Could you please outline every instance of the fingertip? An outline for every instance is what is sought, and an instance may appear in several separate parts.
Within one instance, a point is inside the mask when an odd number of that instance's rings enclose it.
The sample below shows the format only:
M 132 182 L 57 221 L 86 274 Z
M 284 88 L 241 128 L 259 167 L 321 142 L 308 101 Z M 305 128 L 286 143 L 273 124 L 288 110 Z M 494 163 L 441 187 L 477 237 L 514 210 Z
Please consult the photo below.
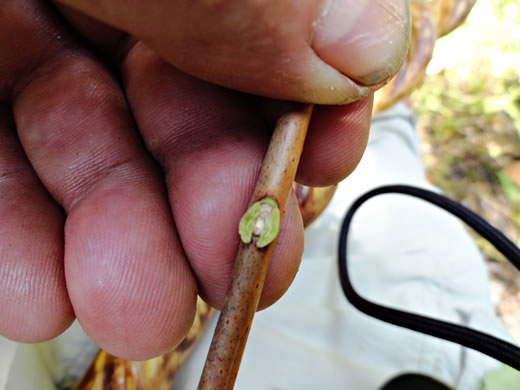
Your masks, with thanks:
M 28 266 L 13 268 L 10 272 L 10 276 L 4 285 L 5 291 L 0 294 L 0 302 L 2 302 L 2 317 L 0 321 L 0 334 L 11 340 L 24 343 L 37 343 L 50 340 L 58 336 L 70 326 L 75 318 L 73 310 L 64 287 L 63 270 L 53 269 L 45 270 L 41 268 L 37 269 Z M 0 269 L 0 279 L 6 281 L 3 276 Z
M 238 232 L 239 221 L 246 209 L 256 182 L 264 153 L 267 139 L 257 134 L 249 127 L 249 133 L 244 133 L 242 128 L 236 128 L 235 132 L 249 135 L 238 138 L 231 137 L 220 140 L 213 138 L 211 144 L 203 148 L 202 152 L 193 152 L 175 161 L 175 168 L 169 175 L 170 199 L 184 248 L 194 271 L 198 278 L 201 297 L 213 307 L 222 308 L 231 278 L 232 270 L 240 240 Z M 286 217 L 277 242 L 271 269 L 267 277 L 266 288 L 261 303 L 263 307 L 270 305 L 285 292 L 295 275 L 303 249 L 303 226 L 297 202 L 293 194 L 287 204 Z
M 31 301 L 26 300 L 17 302 L 11 302 L 12 305 L 5 305 L 2 311 L 2 324 L 0 327 L 0 334 L 11 340 L 22 343 L 39 343 L 51 340 L 64 332 L 72 323 L 75 317 L 68 298 L 61 297 L 56 300 L 56 296 L 47 298 L 41 296 Z
M 117 179 L 112 178 L 98 185 L 95 190 L 75 205 L 68 217 L 66 232 L 66 274 L 71 298 L 78 320 L 89 336 L 101 347 L 111 354 L 131 360 L 140 360 L 152 358 L 166 352 L 182 341 L 191 326 L 195 313 L 197 287 L 178 241 L 167 202 L 155 176 L 142 172 L 136 175 L 127 172 Z
M 62 217 L 57 209 L 46 203 L 44 197 L 37 200 L 43 203 L 39 205 L 29 204 L 10 205 L 7 215 L 0 206 L 0 215 L 4 216 L 0 234 L 2 240 L 0 244 L 0 282 L 3 286 L 0 290 L 0 334 L 15 341 L 27 343 L 43 342 L 56 337 L 68 328 L 74 319 L 74 313 L 67 293 L 63 267 L 63 254 Z M 30 236 L 31 244 L 25 241 Z M 25 219 L 25 223 L 21 223 Z
M 315 32 L 311 45 L 319 57 L 328 64 L 349 77 L 364 85 L 372 85 L 388 79 L 398 71 L 405 58 L 409 45 L 411 29 L 410 15 L 408 7 L 408 0 L 391 1 L 385 0 L 369 1 L 349 0 L 329 0 L 324 2 L 324 7 L 319 18 L 314 22 Z

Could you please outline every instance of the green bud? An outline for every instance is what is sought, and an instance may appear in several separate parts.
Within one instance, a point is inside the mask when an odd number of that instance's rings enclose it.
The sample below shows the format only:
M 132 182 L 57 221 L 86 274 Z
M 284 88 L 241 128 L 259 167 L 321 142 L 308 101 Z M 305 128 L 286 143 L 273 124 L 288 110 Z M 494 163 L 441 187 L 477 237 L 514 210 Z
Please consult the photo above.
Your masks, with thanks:
M 249 244 L 252 240 L 256 240 L 256 247 L 261 248 L 267 246 L 277 237 L 280 225 L 280 210 L 275 200 L 271 198 L 265 198 L 250 205 L 250 207 L 242 217 L 239 224 L 239 232 L 241 239 L 244 243 Z

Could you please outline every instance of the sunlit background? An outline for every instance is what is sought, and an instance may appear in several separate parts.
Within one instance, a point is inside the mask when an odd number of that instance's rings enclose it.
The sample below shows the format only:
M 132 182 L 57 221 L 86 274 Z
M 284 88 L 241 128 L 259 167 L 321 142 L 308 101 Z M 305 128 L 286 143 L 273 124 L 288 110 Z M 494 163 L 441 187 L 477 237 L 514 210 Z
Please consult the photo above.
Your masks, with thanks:
M 520 0 L 478 0 L 464 25 L 446 37 L 438 41 L 424 81 L 412 95 L 410 101 L 418 117 L 418 128 L 422 139 L 425 162 L 430 180 L 445 191 L 450 196 L 462 202 L 481 215 L 516 242 L 520 243 Z M 491 276 L 491 289 L 498 313 L 515 338 L 520 342 L 520 273 L 511 266 L 488 244 L 482 240 L 477 240 L 486 255 Z

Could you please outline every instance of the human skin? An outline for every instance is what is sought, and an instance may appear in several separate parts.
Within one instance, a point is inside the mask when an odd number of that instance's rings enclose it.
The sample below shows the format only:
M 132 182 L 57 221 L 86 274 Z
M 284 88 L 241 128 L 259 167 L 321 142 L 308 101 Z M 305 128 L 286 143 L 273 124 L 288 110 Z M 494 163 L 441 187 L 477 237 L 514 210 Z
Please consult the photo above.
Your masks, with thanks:
M 76 317 L 89 335 L 108 352 L 130 359 L 143 359 L 161 354 L 179 342 L 191 326 L 197 293 L 216 308 L 222 306 L 239 238 L 236 226 L 251 196 L 280 103 L 272 99 L 287 99 L 317 103 L 338 104 L 361 99 L 346 105 L 316 106 L 296 180 L 308 185 L 328 185 L 339 181 L 353 171 L 365 149 L 371 112 L 371 95 L 358 84 L 375 84 L 395 72 L 404 56 L 409 30 L 406 1 L 385 0 L 289 1 L 164 1 L 71 1 L 4 0 L 0 5 L 0 257 L 0 334 L 21 342 L 39 342 L 58 336 Z M 303 230 L 296 200 L 292 194 L 259 306 L 265 307 L 276 301 L 288 288 L 297 270 L 303 247 Z M 268 96 L 270 101 L 250 94 Z

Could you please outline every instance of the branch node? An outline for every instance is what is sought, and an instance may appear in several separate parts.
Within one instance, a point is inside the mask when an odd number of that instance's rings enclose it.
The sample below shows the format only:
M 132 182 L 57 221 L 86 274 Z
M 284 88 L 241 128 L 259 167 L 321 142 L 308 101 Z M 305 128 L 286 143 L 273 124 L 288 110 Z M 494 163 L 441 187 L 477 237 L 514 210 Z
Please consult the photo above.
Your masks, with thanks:
M 278 235 L 280 223 L 280 211 L 277 202 L 273 199 L 268 197 L 252 204 L 242 217 L 239 224 L 239 232 L 242 242 L 249 244 L 253 240 L 258 248 L 262 248 L 270 244 Z

